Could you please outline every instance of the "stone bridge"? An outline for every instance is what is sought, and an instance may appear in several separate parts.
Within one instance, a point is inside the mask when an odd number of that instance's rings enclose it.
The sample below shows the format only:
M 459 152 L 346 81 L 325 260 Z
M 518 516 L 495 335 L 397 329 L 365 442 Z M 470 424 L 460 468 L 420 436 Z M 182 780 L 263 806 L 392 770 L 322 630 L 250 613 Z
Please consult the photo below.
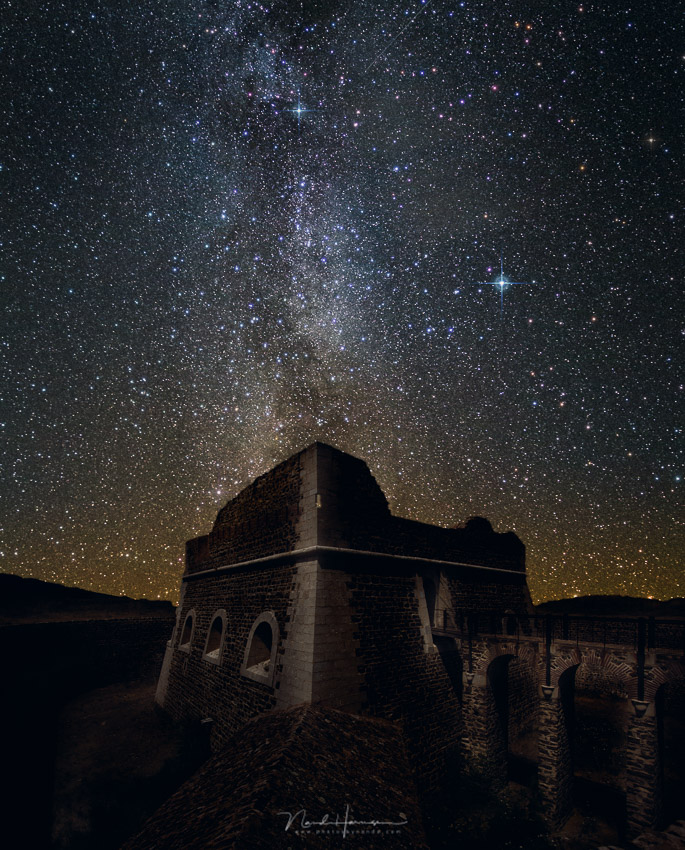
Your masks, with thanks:
M 624 792 L 627 829 L 632 836 L 660 823 L 664 796 L 663 777 L 663 695 L 666 688 L 685 679 L 685 621 L 669 621 L 650 618 L 622 619 L 557 616 L 524 617 L 473 614 L 451 619 L 446 612 L 442 625 L 433 628 L 433 637 L 457 690 L 461 690 L 465 750 L 469 761 L 497 781 L 505 782 L 509 755 L 528 738 L 528 755 L 533 749 L 539 789 L 549 821 L 557 827 L 567 819 L 573 806 L 574 756 L 574 699 L 576 688 L 590 689 L 614 701 L 623 728 L 619 784 Z

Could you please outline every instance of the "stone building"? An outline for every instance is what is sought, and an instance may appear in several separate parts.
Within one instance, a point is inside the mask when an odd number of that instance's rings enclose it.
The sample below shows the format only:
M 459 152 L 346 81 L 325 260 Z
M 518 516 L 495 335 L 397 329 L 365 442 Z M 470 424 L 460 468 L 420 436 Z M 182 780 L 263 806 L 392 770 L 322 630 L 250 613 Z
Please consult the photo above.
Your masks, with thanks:
M 463 756 L 496 785 L 506 782 L 507 758 L 536 731 L 539 785 L 550 824 L 561 824 L 570 811 L 571 755 L 565 674 L 589 664 L 625 679 L 625 699 L 639 703 L 628 737 L 630 750 L 625 780 L 628 812 L 638 826 L 651 825 L 659 815 L 658 769 L 653 762 L 656 731 L 650 694 L 671 677 L 681 675 L 675 651 L 650 652 L 647 639 L 607 656 L 606 629 L 603 649 L 576 628 L 575 638 L 534 616 L 525 574 L 525 548 L 514 533 L 496 534 L 487 520 L 473 517 L 463 528 L 445 529 L 393 516 L 382 492 L 365 463 L 327 445 L 315 443 L 256 480 L 220 510 L 211 533 L 188 542 L 176 624 L 167 648 L 157 690 L 157 702 L 177 720 L 205 722 L 216 757 L 264 718 L 264 730 L 276 715 L 312 707 L 301 722 L 323 729 L 322 710 L 329 728 L 346 728 L 340 718 L 353 715 L 366 721 L 370 744 L 387 733 L 374 723 L 391 723 L 403 742 L 386 755 L 399 776 L 409 763 L 419 800 L 427 800 L 444 782 L 448 765 Z M 358 774 L 348 770 L 349 792 L 357 800 L 370 766 L 358 765 Z M 416 832 L 407 846 L 422 843 Z M 640 734 L 649 743 L 640 751 Z M 406 799 L 406 784 L 396 793 Z

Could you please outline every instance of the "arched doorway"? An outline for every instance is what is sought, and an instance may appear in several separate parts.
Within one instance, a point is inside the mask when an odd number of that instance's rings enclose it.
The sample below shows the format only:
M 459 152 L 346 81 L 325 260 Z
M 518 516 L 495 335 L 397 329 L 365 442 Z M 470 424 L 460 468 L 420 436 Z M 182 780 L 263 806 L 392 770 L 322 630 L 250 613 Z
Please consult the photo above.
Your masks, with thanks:
M 626 822 L 626 799 L 623 775 L 625 766 L 626 735 L 632 709 L 625 690 L 625 682 L 610 673 L 611 664 L 605 662 L 603 667 L 583 664 L 573 669 L 573 680 L 568 680 L 568 691 L 561 694 L 566 700 L 565 708 L 567 720 L 573 779 L 573 802 L 579 814 L 603 825 L 602 829 L 615 832 L 617 840 L 623 835 Z
M 537 774 L 538 706 L 537 678 L 535 671 L 524 658 L 513 655 L 502 655 L 492 661 L 488 669 L 487 680 L 492 700 L 495 724 L 493 739 L 496 750 L 499 754 L 508 779 L 523 785 L 533 785 Z

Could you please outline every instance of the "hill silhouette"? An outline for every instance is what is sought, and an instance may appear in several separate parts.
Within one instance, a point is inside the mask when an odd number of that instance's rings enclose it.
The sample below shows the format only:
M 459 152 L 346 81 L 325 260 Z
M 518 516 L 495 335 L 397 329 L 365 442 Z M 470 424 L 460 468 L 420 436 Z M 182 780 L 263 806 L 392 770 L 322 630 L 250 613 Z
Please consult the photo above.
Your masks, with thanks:
M 115 596 L 11 574 L 0 573 L 0 624 L 36 623 L 75 620 L 168 617 L 173 613 L 174 607 L 171 602 L 140 599 L 136 600 L 126 596 Z
M 566 614 L 580 616 L 632 617 L 653 616 L 664 618 L 685 616 L 685 598 L 675 598 L 664 601 L 638 597 L 609 595 L 591 595 L 550 601 L 535 606 L 535 613 L 540 614 Z

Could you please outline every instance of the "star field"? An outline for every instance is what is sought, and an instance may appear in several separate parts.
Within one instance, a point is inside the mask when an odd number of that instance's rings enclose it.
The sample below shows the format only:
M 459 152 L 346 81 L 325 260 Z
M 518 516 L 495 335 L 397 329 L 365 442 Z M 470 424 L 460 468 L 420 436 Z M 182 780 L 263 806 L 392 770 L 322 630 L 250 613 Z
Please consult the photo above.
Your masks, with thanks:
M 176 599 L 186 539 L 209 530 L 219 507 L 257 476 L 316 439 L 366 459 L 396 514 L 448 526 L 485 514 L 499 531 L 514 529 L 528 547 L 529 584 L 536 601 L 582 593 L 683 596 L 683 309 L 685 56 L 677 4 L 634 8 L 624 4 L 330 0 L 315 2 L 37 2 L 8 2 L 2 33 L 0 119 L 6 140 L 0 161 L 2 332 L 0 387 L 3 476 L 1 570 L 111 593 Z M 504 289 L 472 282 L 498 279 L 502 251 L 508 279 L 537 283 Z

